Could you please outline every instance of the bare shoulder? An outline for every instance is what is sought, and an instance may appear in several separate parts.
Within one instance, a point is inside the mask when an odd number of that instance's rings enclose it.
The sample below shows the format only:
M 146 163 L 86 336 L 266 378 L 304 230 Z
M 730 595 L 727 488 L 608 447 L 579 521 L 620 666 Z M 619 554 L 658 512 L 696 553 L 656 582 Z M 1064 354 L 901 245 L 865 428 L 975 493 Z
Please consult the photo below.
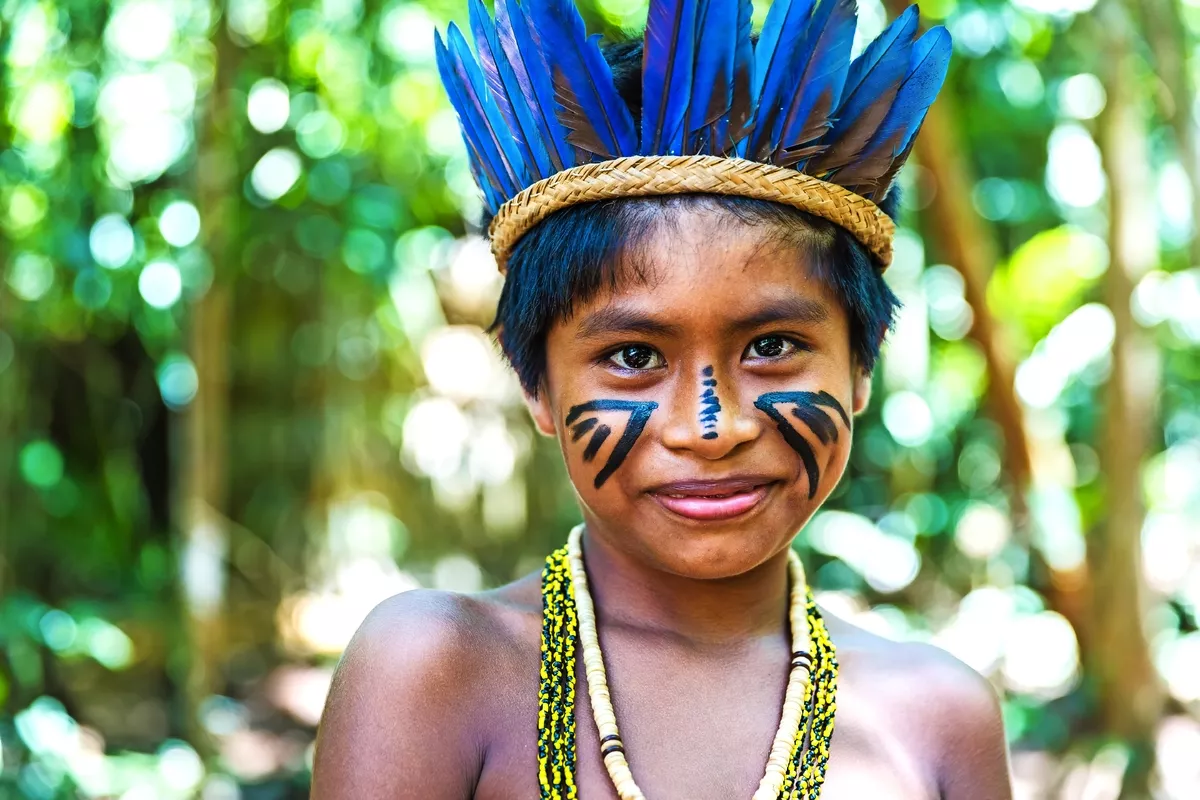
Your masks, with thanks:
M 519 650 L 519 627 L 511 593 L 471 595 L 416 589 L 388 599 L 375 608 L 358 629 L 338 666 L 319 730 L 315 758 L 312 797 L 318 800 L 358 797 L 431 798 L 470 798 L 482 768 L 489 722 L 500 686 L 511 671 L 504 668 Z
M 943 798 L 999 799 L 1011 797 L 1007 749 L 999 699 L 989 680 L 940 647 L 918 642 L 899 642 L 879 636 L 840 620 L 829 621 L 830 634 L 835 641 L 844 684 L 885 715 L 886 720 L 929 761 L 923 765 L 937 781 Z

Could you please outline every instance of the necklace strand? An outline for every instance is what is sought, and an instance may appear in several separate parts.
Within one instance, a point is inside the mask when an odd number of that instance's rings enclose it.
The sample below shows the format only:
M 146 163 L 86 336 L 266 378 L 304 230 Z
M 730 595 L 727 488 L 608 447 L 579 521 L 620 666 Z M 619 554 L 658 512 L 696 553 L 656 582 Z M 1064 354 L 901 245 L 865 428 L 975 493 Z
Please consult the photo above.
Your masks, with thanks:
M 537 760 L 541 800 L 578 800 L 578 790 L 574 783 L 575 754 L 576 645 L 578 641 L 578 624 L 567 548 L 565 544 L 546 557 L 542 573 L 543 619 L 539 686 Z M 837 659 L 835 651 L 810 589 L 806 589 L 808 629 L 811 633 L 813 664 L 812 679 L 806 690 L 803 704 L 808 722 L 796 735 L 782 788 L 777 800 L 819 800 L 827 766 L 836 710 Z
M 791 581 L 789 616 L 792 639 L 792 662 L 779 725 L 762 778 L 752 800 L 777 800 L 790 773 L 793 778 L 796 751 L 802 745 L 804 713 L 811 696 L 812 657 L 804 570 L 797 555 L 789 549 L 789 570 Z M 612 704 L 596 626 L 595 611 L 588 588 L 586 571 L 583 563 L 581 541 L 583 525 L 572 530 L 566 546 L 578 623 L 578 637 L 581 645 L 591 705 L 601 744 L 602 759 L 621 800 L 645 800 L 645 796 L 634 780 L 625 755 Z

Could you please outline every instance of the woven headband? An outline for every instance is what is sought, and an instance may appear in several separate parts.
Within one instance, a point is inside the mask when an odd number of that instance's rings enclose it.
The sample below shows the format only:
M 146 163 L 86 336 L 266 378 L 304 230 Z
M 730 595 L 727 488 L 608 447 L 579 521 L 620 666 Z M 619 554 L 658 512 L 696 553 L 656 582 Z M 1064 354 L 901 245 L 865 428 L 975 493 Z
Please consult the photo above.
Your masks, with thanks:
M 445 42 L 435 33 L 435 54 L 442 81 L 457 112 L 472 172 L 493 218 L 488 232 L 502 272 L 520 236 L 554 212 L 574 204 L 612 198 L 693 193 L 735 195 L 783 203 L 843 226 L 870 252 L 881 270 L 890 264 L 894 224 L 880 209 L 945 78 L 952 48 L 948 32 L 939 25 L 918 38 L 917 6 L 909 7 L 854 59 L 849 56 L 857 24 L 855 0 L 773 0 L 757 39 L 751 35 L 752 0 L 651 0 L 641 52 L 641 108 L 636 120 L 619 91 L 596 36 L 589 37 L 573 0 L 496 0 L 494 21 L 479 0 L 468 0 L 475 53 L 452 22 Z
M 552 213 L 570 205 L 613 198 L 692 193 L 709 193 L 740 196 L 786 204 L 828 220 L 849 231 L 874 257 L 882 269 L 891 264 L 894 223 L 876 204 L 837 185 L 788 169 L 743 159 L 697 155 L 689 156 L 634 156 L 576 166 L 537 182 L 503 204 L 487 230 L 500 272 L 505 273 L 509 254 L 521 236 Z

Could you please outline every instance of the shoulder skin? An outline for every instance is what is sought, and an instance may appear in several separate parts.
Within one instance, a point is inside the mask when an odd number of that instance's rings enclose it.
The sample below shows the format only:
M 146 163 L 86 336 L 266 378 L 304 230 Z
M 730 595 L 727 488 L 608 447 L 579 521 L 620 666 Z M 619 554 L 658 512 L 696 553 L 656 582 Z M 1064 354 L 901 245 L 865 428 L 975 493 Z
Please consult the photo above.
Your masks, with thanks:
M 1006 740 L 998 695 L 987 679 L 943 649 L 925 643 L 897 642 L 864 631 L 840 620 L 831 620 L 830 629 L 836 643 L 845 681 L 885 715 L 887 723 L 912 744 L 912 751 L 921 755 L 921 767 L 944 800 L 1009 800 L 1012 796 Z
M 427 590 L 415 590 L 392 597 L 375 608 L 356 632 L 336 671 L 317 738 L 311 797 L 315 800 L 386 798 L 393 800 L 459 800 L 473 795 L 486 751 L 485 729 L 498 672 L 495 656 L 502 657 L 504 634 L 493 603 L 479 597 Z

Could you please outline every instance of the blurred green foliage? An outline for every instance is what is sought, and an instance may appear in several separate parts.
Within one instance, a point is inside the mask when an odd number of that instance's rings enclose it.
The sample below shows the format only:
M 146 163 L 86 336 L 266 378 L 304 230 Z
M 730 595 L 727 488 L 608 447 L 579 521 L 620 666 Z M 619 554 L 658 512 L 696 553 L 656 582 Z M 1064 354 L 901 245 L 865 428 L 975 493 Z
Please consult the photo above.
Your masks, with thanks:
M 0 797 L 277 798 L 305 796 L 313 733 L 332 665 L 356 624 L 376 601 L 417 584 L 464 591 L 500 584 L 533 569 L 578 516 L 554 443 L 535 437 L 514 384 L 485 333 L 501 280 L 476 229 L 480 203 L 432 59 L 433 28 L 467 15 L 461 2 L 207 0 L 5 0 L 0 18 Z M 1050 797 L 1146 751 L 1159 761 L 1150 778 L 1162 797 L 1194 797 L 1200 674 L 1200 273 L 1192 262 L 1192 193 L 1148 67 L 1140 77 L 1150 184 L 1143 231 L 1156 262 L 1137 279 L 1132 312 L 1153 347 L 1157 408 L 1145 466 L 1127 488 L 1148 509 L 1140 541 L 1152 660 L 1171 701 L 1153 742 L 1120 742 L 1098 723 L 1096 689 L 1067 598 L 1112 501 L 1102 489 L 1102 400 L 1117 332 L 1101 288 L 1111 260 L 1097 119 L 1105 112 L 1104 54 L 1093 0 L 940 0 L 923 4 L 923 17 L 949 25 L 958 52 L 947 89 L 970 183 L 962 199 L 1000 246 L 984 306 L 971 306 L 958 264 L 940 264 L 930 169 L 910 166 L 892 281 L 907 308 L 876 378 L 875 402 L 859 423 L 849 474 L 799 542 L 827 607 L 889 636 L 934 640 L 985 673 L 1002 689 L 1021 797 Z M 1006 454 L 1012 438 L 987 407 L 989 356 L 971 333 L 980 313 L 999 320 L 1026 417 L 1035 480 L 1018 486 Z M 644 0 L 594 0 L 584 9 L 593 28 L 614 36 L 641 28 Z M 886 17 L 878 0 L 861 0 L 861 29 L 873 36 Z M 1188 3 L 1177 8 L 1191 48 L 1200 14 Z M 1138 50 L 1151 65 L 1154 46 L 1135 31 Z

